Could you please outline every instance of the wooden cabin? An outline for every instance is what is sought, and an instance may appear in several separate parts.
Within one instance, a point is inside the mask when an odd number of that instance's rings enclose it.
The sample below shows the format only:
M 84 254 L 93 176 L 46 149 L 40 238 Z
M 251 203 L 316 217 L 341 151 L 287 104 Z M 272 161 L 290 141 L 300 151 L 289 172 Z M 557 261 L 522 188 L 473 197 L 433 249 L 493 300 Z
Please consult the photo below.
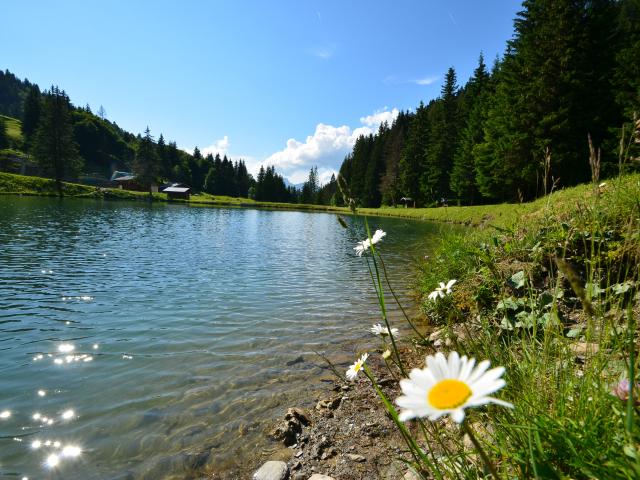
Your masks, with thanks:
M 171 186 L 162 190 L 163 193 L 166 193 L 169 200 L 181 199 L 188 200 L 190 197 L 190 187 L 185 187 Z

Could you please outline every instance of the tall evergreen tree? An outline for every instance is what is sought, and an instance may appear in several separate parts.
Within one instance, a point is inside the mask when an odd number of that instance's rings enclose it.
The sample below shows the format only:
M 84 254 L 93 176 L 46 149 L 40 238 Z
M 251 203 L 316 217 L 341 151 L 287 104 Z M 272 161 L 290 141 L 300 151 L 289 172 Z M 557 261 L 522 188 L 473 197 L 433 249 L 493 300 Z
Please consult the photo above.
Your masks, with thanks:
M 312 204 L 317 203 L 317 196 L 319 189 L 319 183 L 317 171 L 317 167 L 313 166 L 310 170 L 309 174 L 308 179 L 303 185 L 300 197 L 300 203 L 307 204 Z
M 484 124 L 487 115 L 490 78 L 485 65 L 482 53 L 476 68 L 472 77 L 465 87 L 461 98 L 460 109 L 460 121 L 466 121 L 460 133 L 450 177 L 450 189 L 464 204 L 473 204 L 479 197 L 475 180 L 475 165 L 474 148 L 484 140 Z
M 151 186 L 156 180 L 159 170 L 159 161 L 155 145 L 148 126 L 145 130 L 144 135 L 141 139 L 137 149 L 134 164 L 134 172 L 136 176 L 136 181 L 144 187 L 149 188 L 149 198 L 152 199 L 152 193 Z
M 634 112 L 640 118 L 640 61 L 637 61 L 640 57 L 640 0 L 621 0 L 616 26 L 616 37 L 620 47 L 615 57 L 616 63 L 613 80 L 617 104 L 624 113 L 625 119 L 633 119 Z
M 424 198 L 432 201 L 449 195 L 449 177 L 452 167 L 457 144 L 458 118 L 458 104 L 457 100 L 458 94 L 457 78 L 454 68 L 450 67 L 447 72 L 439 101 L 431 108 L 430 135 L 430 141 L 427 145 L 424 155 L 425 160 L 423 173 L 420 183 L 421 192 Z
M 384 160 L 385 150 L 385 146 L 390 134 L 390 130 L 387 122 L 383 122 L 380 126 L 377 135 L 373 138 L 365 173 L 362 195 L 362 202 L 363 206 L 378 208 L 381 203 L 380 181 L 384 171 L 385 164 Z
M 29 148 L 32 138 L 37 128 L 40 118 L 42 107 L 42 101 L 40 89 L 35 85 L 30 88 L 24 103 L 22 121 L 22 132 L 26 147 Z
M 166 143 L 162 133 L 161 133 L 156 144 L 157 154 L 159 161 L 159 174 L 164 177 L 169 177 L 171 173 L 171 166 L 169 162 L 168 151 Z
M 615 122 L 611 108 L 614 104 L 608 84 L 607 73 L 613 57 L 608 40 L 607 25 L 614 24 L 612 2 L 608 0 L 526 0 L 515 22 L 515 36 L 508 44 L 508 51 L 500 68 L 496 93 L 490 109 L 485 130 L 485 140 L 479 148 L 481 192 L 495 199 L 516 199 L 518 190 L 530 198 L 541 192 L 540 182 L 544 153 L 549 148 L 552 154 L 552 175 L 564 185 L 571 185 L 590 178 L 589 169 L 585 167 L 588 156 L 587 134 L 591 134 L 597 144 L 603 143 L 607 136 L 606 125 Z M 508 175 L 508 184 L 500 183 L 504 174 Z
M 408 126 L 412 116 L 405 112 L 399 112 L 398 116 L 392 124 L 389 134 L 384 146 L 384 171 L 380 183 L 381 202 L 387 205 L 391 205 L 395 206 L 402 196 L 402 192 L 400 182 L 400 160 L 402 151 L 407 138 Z
M 78 151 L 78 146 L 74 139 L 71 117 L 72 108 L 66 93 L 53 85 L 50 91 L 45 94 L 43 106 L 37 129 L 35 133 L 32 150 L 35 157 L 38 162 L 43 173 L 55 179 L 58 192 L 62 196 L 62 180 L 66 178 L 75 178 L 82 166 L 82 160 Z
M 400 183 L 403 197 L 412 198 L 414 202 L 421 203 L 421 194 L 420 181 L 423 173 L 424 155 L 429 137 L 429 123 L 427 107 L 421 101 L 409 126 L 408 138 L 401 154 L 399 170 Z

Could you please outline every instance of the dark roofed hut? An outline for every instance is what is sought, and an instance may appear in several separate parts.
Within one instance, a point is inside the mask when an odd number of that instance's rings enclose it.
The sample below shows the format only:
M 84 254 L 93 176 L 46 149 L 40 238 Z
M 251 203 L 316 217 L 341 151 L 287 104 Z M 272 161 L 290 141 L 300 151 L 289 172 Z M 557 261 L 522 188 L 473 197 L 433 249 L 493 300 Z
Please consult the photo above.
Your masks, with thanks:
M 190 187 L 183 187 L 172 186 L 165 188 L 162 192 L 167 194 L 168 199 L 171 200 L 181 199 L 188 200 L 190 197 Z

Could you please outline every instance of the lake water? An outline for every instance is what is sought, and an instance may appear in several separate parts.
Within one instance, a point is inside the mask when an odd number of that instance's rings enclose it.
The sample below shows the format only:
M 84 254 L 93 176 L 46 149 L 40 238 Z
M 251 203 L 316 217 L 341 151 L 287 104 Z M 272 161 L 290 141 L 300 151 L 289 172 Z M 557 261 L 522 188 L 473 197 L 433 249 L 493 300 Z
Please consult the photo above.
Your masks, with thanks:
M 364 259 L 354 256 L 353 245 L 365 236 L 361 219 L 347 217 L 348 229 L 341 228 L 334 214 L 209 208 L 79 200 L 0 196 L 0 477 L 80 479 L 185 478 L 195 471 L 221 471 L 243 466 L 249 469 L 276 447 L 265 438 L 265 428 L 291 405 L 310 405 L 332 375 L 314 351 L 322 352 L 343 368 L 353 361 L 358 350 L 377 345 L 368 330 L 379 318 Z M 385 218 L 369 218 L 369 226 L 389 232 L 381 247 L 395 284 L 405 292 L 412 274 L 411 262 L 424 256 L 438 237 L 438 225 Z

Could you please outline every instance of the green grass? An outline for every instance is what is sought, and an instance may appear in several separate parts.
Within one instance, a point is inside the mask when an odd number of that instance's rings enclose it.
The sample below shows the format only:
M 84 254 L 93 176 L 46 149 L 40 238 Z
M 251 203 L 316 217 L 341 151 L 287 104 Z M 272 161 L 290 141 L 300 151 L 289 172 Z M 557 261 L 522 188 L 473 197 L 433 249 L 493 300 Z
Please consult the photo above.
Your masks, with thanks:
M 413 347 L 417 353 L 454 350 L 505 368 L 506 387 L 495 395 L 514 404 L 514 410 L 496 406 L 468 410 L 467 423 L 475 430 L 502 478 L 583 479 L 640 478 L 640 421 L 633 397 L 625 402 L 611 393 L 622 378 L 638 383 L 638 354 L 640 347 L 637 325 L 640 308 L 639 277 L 640 251 L 640 174 L 631 174 L 607 181 L 602 189 L 589 184 L 561 191 L 529 204 L 456 208 L 452 207 L 414 213 L 419 218 L 477 224 L 489 227 L 445 235 L 435 253 L 425 262 L 418 286 L 426 319 L 444 341 L 436 346 L 429 341 L 417 341 Z M 448 478 L 484 478 L 482 462 L 474 448 L 461 442 L 458 428 L 440 421 L 432 428 L 411 430 L 426 451 L 436 450 Z M 427 300 L 428 293 L 451 278 L 459 279 L 451 295 L 436 301 Z
M 0 115 L 4 120 L 8 135 L 10 138 L 17 142 L 22 142 L 22 136 L 21 121 L 17 119 L 10 117 Z
M 191 195 L 190 200 L 175 200 L 174 203 L 186 204 L 192 206 L 217 207 L 258 208 L 266 209 L 289 210 L 327 211 L 349 213 L 347 209 L 336 207 L 319 205 L 296 204 L 272 202 L 261 202 L 250 199 L 224 196 L 216 196 L 205 193 Z M 40 177 L 26 176 L 0 172 L 0 194 L 14 194 L 38 196 L 58 196 L 54 180 Z M 138 200 L 145 201 L 149 198 L 148 193 L 108 188 L 102 188 L 67 182 L 63 182 L 63 196 L 68 197 L 118 199 L 127 200 Z M 167 196 L 163 193 L 154 193 L 153 200 L 159 202 L 168 202 Z

